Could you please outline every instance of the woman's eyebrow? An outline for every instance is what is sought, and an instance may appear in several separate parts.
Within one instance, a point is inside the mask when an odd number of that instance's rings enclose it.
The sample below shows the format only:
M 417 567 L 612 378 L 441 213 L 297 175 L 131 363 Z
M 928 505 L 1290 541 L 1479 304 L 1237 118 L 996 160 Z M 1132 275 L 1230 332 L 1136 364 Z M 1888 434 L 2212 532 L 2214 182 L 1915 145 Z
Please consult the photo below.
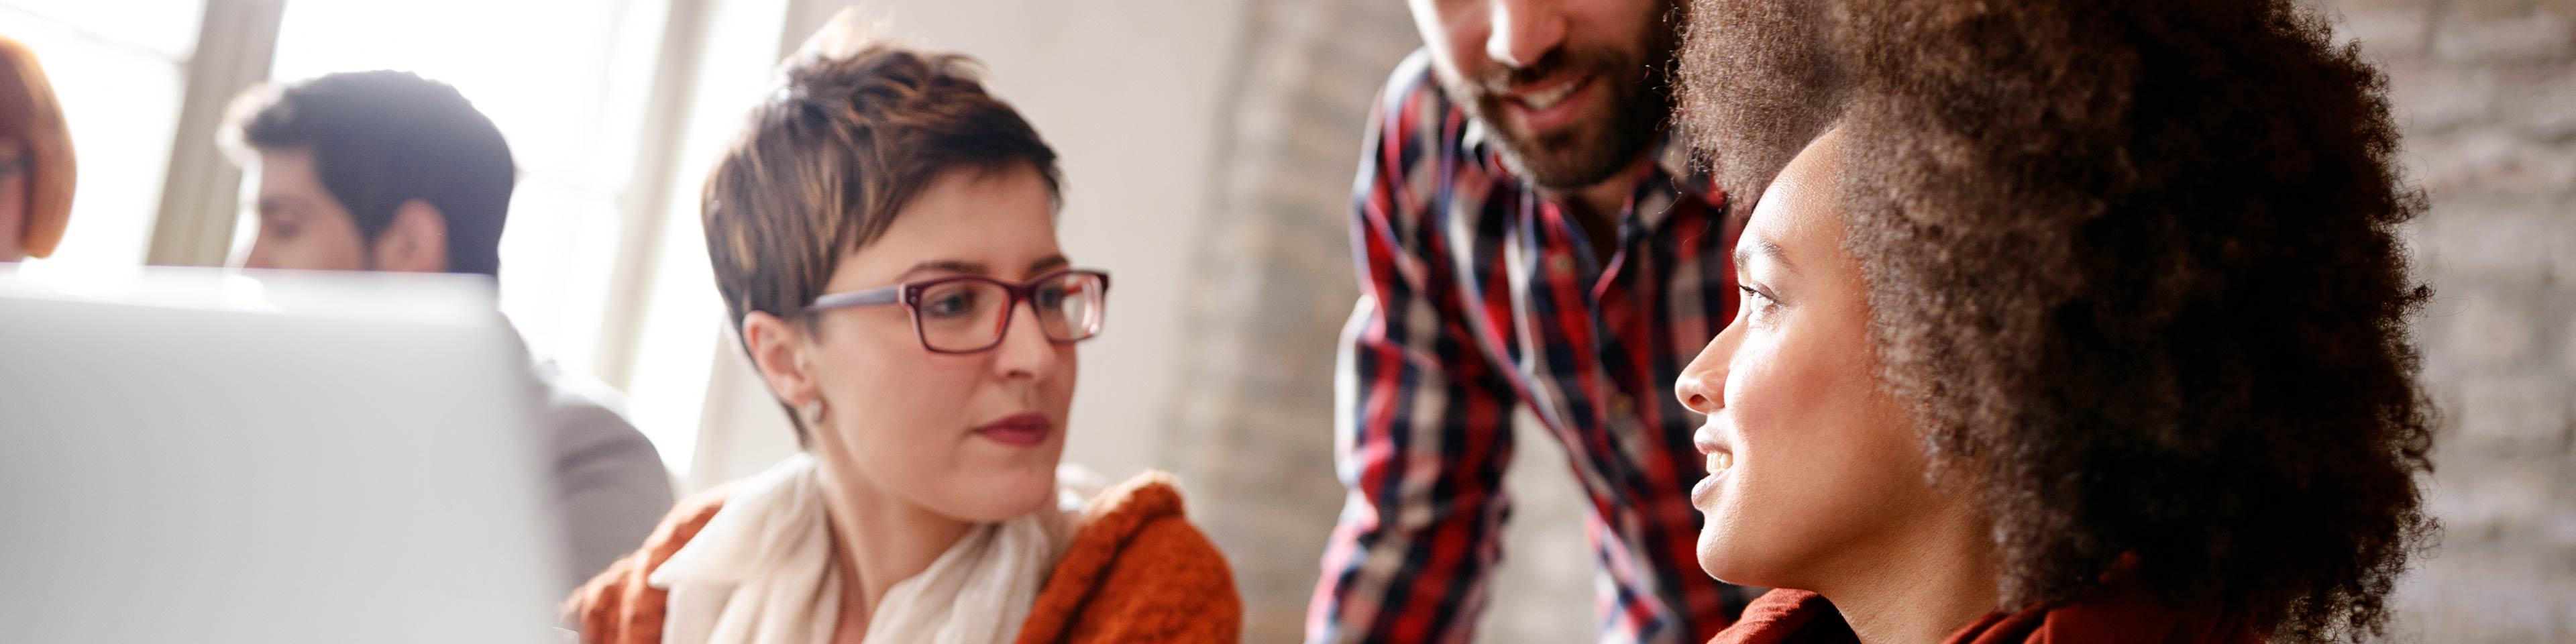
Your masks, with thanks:
M 934 259 L 918 263 L 903 273 L 902 277 L 907 279 L 916 274 L 926 272 L 943 272 L 973 275 L 987 275 L 990 271 L 982 264 L 958 260 Z
M 1058 253 L 1035 261 L 1028 266 L 1027 274 L 1033 276 L 1051 270 L 1070 266 L 1069 259 Z
M 1733 260 L 1738 267 L 1748 266 L 1757 258 L 1774 263 L 1782 270 L 1794 272 L 1795 267 L 1786 254 L 1784 248 L 1766 239 L 1755 238 L 1751 240 L 1750 248 L 1740 248 L 1734 253 Z

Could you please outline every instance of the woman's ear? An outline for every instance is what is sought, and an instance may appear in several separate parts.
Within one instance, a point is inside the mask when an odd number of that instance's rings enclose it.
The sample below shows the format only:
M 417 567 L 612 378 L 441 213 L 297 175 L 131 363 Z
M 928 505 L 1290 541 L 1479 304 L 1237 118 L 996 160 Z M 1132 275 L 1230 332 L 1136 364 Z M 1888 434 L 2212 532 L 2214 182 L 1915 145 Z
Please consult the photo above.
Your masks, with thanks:
M 448 270 L 447 231 L 443 215 L 435 206 L 424 200 L 412 199 L 398 206 L 390 223 L 371 245 L 372 270 L 422 272 L 444 272 Z
M 817 399 L 819 390 L 808 367 L 807 348 L 802 328 L 768 312 L 752 311 L 741 320 L 742 338 L 756 370 L 762 377 L 774 396 L 793 407 L 802 409 Z

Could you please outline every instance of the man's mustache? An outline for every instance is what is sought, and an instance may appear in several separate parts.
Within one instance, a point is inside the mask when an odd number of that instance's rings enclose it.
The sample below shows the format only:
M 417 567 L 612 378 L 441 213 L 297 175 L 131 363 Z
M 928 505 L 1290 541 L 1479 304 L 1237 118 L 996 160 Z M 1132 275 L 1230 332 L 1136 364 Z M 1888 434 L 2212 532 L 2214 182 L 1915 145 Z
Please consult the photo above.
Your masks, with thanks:
M 1579 60 L 1560 49 L 1546 54 L 1533 64 L 1520 68 L 1503 67 L 1480 74 L 1474 85 L 1480 92 L 1492 96 L 1508 95 L 1512 87 L 1526 85 L 1562 75 L 1566 70 L 1576 68 L 1580 65 L 1587 67 L 1602 67 L 1592 56 Z

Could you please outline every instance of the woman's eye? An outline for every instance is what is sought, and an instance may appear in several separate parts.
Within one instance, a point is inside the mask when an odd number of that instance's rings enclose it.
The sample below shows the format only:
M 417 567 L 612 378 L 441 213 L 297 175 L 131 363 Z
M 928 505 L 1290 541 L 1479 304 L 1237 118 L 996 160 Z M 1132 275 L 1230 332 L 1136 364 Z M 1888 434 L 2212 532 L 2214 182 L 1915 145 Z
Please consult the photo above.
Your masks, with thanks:
M 1744 294 L 1743 301 L 1750 320 L 1758 322 L 1767 319 L 1776 312 L 1779 305 L 1776 300 L 1758 290 L 1748 286 L 1738 286 L 1739 290 Z
M 1067 292 L 1066 287 L 1060 285 L 1040 288 L 1033 294 L 1032 298 L 1036 307 L 1041 310 L 1052 310 L 1060 307 L 1066 298 Z
M 981 298 L 972 288 L 958 288 L 934 294 L 923 305 L 924 312 L 931 316 L 944 318 L 969 316 L 973 314 Z

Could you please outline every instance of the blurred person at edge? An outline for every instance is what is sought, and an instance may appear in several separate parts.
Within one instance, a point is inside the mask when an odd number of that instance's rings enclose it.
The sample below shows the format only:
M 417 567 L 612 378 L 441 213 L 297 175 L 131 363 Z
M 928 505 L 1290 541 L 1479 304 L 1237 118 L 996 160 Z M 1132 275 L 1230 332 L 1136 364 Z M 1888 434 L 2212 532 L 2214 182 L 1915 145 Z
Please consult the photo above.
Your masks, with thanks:
M 587 642 L 610 644 L 926 644 L 1232 642 L 1240 638 L 1241 604 L 1223 556 L 1184 515 L 1181 497 L 1167 475 L 1151 471 L 1100 492 L 1059 470 L 1077 372 L 1077 344 L 1101 332 L 1109 275 L 1078 267 L 1058 246 L 1056 217 L 1061 191 L 1055 153 L 1013 107 L 986 93 L 972 59 L 889 44 L 845 13 L 782 67 L 782 78 L 708 176 L 701 208 L 712 271 L 751 361 L 796 428 L 801 450 L 765 471 L 684 501 L 644 547 L 574 595 L 567 606 Z
M 1345 329 L 1338 378 L 1337 459 L 1349 501 L 1328 543 L 1307 619 L 1309 642 L 1468 641 L 1485 604 L 1511 501 L 1502 483 L 1513 453 L 1513 412 L 1526 407 L 1561 444 L 1592 508 L 1586 515 L 1598 573 L 1600 642 L 1701 642 L 1732 620 L 1751 595 L 1701 575 L 1692 553 L 1699 520 L 1686 495 L 1704 474 L 1690 438 L 1701 417 L 1666 395 L 1683 366 L 1733 318 L 1738 299 L 1728 254 L 1737 233 L 1727 200 L 1667 132 L 1672 103 L 1669 73 L 1682 11 L 1678 0 L 1411 0 L 1411 12 L 1425 45 L 1393 71 L 1370 117 L 1351 218 L 1362 296 Z
M 47 257 L 58 244 L 66 228 L 75 182 L 73 146 L 58 102 L 32 52 L 19 42 L 0 36 L 0 262 L 14 262 L 26 257 Z
M 258 182 L 256 238 L 239 265 L 254 269 L 415 272 L 494 276 L 498 269 L 498 246 L 517 172 L 499 130 L 454 88 L 402 71 L 335 73 L 288 85 L 254 89 L 237 100 L 222 136 L 226 148 Z M 539 388 L 544 451 L 565 536 L 566 589 L 595 573 L 642 541 L 673 502 L 672 483 L 654 446 L 616 411 L 616 393 L 600 383 L 563 372 L 550 361 L 530 358 L 531 386 Z

